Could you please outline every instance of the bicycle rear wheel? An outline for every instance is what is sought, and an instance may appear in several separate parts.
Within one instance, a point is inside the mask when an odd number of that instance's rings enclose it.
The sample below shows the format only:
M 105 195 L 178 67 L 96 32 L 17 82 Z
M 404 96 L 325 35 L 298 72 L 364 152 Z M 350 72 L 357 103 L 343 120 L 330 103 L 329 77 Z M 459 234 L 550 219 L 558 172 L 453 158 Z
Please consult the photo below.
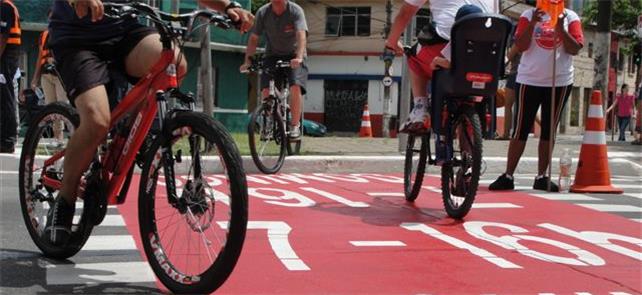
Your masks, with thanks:
M 63 246 L 53 246 L 47 237 L 43 236 L 48 211 L 58 194 L 58 190 L 42 181 L 44 176 L 60 181 L 62 181 L 64 154 L 45 169 L 45 160 L 52 159 L 53 156 L 64 152 L 69 139 L 79 125 L 79 117 L 73 108 L 66 104 L 60 103 L 53 103 L 48 105 L 32 120 L 26 133 L 19 165 L 19 189 L 21 209 L 23 214 L 24 221 L 30 236 L 38 248 L 42 251 L 45 256 L 57 259 L 64 259 L 75 255 L 85 244 L 93 229 L 94 221 L 90 203 L 81 196 L 77 199 L 75 215 L 72 226 L 72 235 L 69 242 Z M 80 183 L 85 183 L 89 173 L 85 173 Z M 56 134 L 60 135 L 56 139 Z
M 482 149 L 482 138 L 479 118 L 473 107 L 466 106 L 462 106 L 463 110 L 454 123 L 453 128 L 453 134 L 454 160 L 446 163 L 442 166 L 442 193 L 443 201 L 447 214 L 453 218 L 460 219 L 467 215 L 471 208 L 475 198 L 478 187 L 481 167 Z
M 223 284 L 232 272 L 241 253 L 245 237 L 248 215 L 247 185 L 240 155 L 231 137 L 222 125 L 203 114 L 188 112 L 177 114 L 165 124 L 165 132 L 156 138 L 149 149 L 142 171 L 138 203 L 140 230 L 144 249 L 150 265 L 161 282 L 174 293 L 204 294 L 213 292 Z
M 260 104 L 251 117 L 248 127 L 249 145 L 252 158 L 255 164 L 260 171 L 266 174 L 273 174 L 278 172 L 284 164 L 286 154 L 287 136 L 284 127 L 283 119 L 275 110 L 271 102 Z
M 426 162 L 428 154 L 429 135 L 415 135 L 409 134 L 408 136 L 405 155 L 404 170 L 404 187 L 405 199 L 410 202 L 412 202 L 417 198 L 420 191 L 424 176 L 426 166 Z

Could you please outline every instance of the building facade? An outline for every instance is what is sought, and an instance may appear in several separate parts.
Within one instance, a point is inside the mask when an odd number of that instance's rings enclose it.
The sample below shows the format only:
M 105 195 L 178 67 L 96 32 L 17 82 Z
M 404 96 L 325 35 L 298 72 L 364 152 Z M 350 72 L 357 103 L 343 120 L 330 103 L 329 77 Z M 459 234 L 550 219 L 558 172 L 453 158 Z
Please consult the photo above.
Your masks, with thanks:
M 243 35 L 234 30 L 225 31 L 212 26 L 211 32 L 212 62 L 212 83 L 214 98 L 214 116 L 232 131 L 244 131 L 247 123 L 249 99 L 248 98 L 256 92 L 250 90 L 250 82 L 246 75 L 241 74 L 238 70 L 244 59 L 245 45 L 247 41 L 247 34 Z M 22 46 L 21 69 L 25 75 L 22 80 L 22 85 L 28 85 L 34 70 L 38 52 L 38 35 L 47 28 L 47 11 L 51 6 L 52 0 L 22 0 L 15 2 L 21 16 L 21 24 L 23 29 Z M 187 74 L 182 83 L 182 90 L 199 94 L 204 84 L 199 78 L 200 66 L 200 49 L 197 42 L 188 44 L 185 54 L 189 67 Z M 147 0 L 148 3 L 167 11 L 189 12 L 197 8 L 197 0 L 183 0 L 179 1 L 163 0 Z M 251 0 L 236 0 L 246 7 L 250 8 Z

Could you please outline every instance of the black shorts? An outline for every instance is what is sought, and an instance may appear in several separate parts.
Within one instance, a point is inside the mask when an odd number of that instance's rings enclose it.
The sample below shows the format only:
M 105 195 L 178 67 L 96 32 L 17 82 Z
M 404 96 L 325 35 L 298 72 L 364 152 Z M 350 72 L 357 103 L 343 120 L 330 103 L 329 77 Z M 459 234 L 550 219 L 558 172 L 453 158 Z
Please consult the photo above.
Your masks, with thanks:
M 75 45 L 71 42 L 67 42 L 64 46 L 57 46 L 52 49 L 60 76 L 68 95 L 69 100 L 73 106 L 75 98 L 79 95 L 99 85 L 107 85 L 110 81 L 110 70 L 120 71 L 125 74 L 125 60 L 127 56 L 136 46 L 142 39 L 149 35 L 157 33 L 156 29 L 142 25 L 138 25 L 129 30 L 124 36 L 104 41 L 96 45 Z M 134 77 L 128 77 L 133 84 L 138 80 Z
M 517 107 L 517 111 L 514 117 L 514 130 L 512 136 L 513 139 L 517 139 L 523 141 L 527 140 L 529 134 L 533 126 L 536 115 L 541 105 L 541 140 L 549 140 L 550 126 L 551 101 L 552 87 L 540 87 L 523 84 L 519 84 L 518 93 L 516 101 Z M 556 97 L 555 104 L 556 108 L 555 115 L 555 126 L 557 128 L 567 100 L 571 93 L 572 85 L 561 87 L 556 87 Z
M 307 92 L 306 87 L 306 83 L 308 79 L 308 69 L 305 60 L 298 69 L 282 69 L 287 71 L 289 85 L 297 85 L 301 87 L 302 94 L 305 95 Z M 292 56 L 269 56 L 264 59 L 264 64 L 272 69 L 275 66 L 277 61 L 289 61 L 295 57 Z M 265 73 L 261 75 L 261 89 L 265 89 L 269 87 L 269 81 L 274 75 L 266 74 Z M 280 69 L 277 69 L 277 73 Z

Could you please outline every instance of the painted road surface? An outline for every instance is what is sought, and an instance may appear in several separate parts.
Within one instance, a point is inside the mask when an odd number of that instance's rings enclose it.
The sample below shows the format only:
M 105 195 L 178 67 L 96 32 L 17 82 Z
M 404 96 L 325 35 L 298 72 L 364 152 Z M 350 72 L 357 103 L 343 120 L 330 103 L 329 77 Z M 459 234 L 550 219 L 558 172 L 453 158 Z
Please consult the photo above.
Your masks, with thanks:
M 230 278 L 218 292 L 226 294 L 479 294 L 640 294 L 642 290 L 642 223 L 638 222 L 641 207 L 629 205 L 583 206 L 560 200 L 594 198 L 588 195 L 539 193 L 524 191 L 497 193 L 481 188 L 473 209 L 463 222 L 448 218 L 444 213 L 437 177 L 427 176 L 424 189 L 414 204 L 405 202 L 402 195 L 402 178 L 397 175 L 363 174 L 286 174 L 274 176 L 254 175 L 248 177 L 250 204 L 248 231 L 244 249 L 239 262 Z M 137 224 L 137 179 L 134 179 L 127 204 L 118 207 L 138 249 L 142 249 Z M 615 215 L 613 211 L 633 213 L 632 218 Z M 635 191 L 632 196 L 613 196 L 613 198 L 635 198 Z

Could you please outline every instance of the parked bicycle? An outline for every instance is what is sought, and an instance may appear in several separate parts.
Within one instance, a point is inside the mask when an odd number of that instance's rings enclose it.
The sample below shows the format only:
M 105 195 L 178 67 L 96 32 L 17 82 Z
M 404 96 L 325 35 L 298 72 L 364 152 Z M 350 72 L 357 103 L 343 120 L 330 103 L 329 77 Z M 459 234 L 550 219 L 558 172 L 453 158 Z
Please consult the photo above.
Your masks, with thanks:
M 449 70 L 442 69 L 434 71 L 431 87 L 431 131 L 424 134 L 409 134 L 406 145 L 404 169 L 404 190 L 406 200 L 412 202 L 418 197 L 421 189 L 427 164 L 441 166 L 441 190 L 444 207 L 450 217 L 460 219 L 466 216 L 470 210 L 476 197 L 482 165 L 482 135 L 480 119 L 475 109 L 475 105 L 481 102 L 483 97 L 494 97 L 497 88 L 499 77 L 503 75 L 505 54 L 507 39 L 512 29 L 511 21 L 501 15 L 487 14 L 471 14 L 454 23 L 451 36 L 452 62 Z M 433 138 L 434 154 L 431 149 L 431 138 Z
M 108 205 L 124 204 L 130 182 L 140 177 L 138 196 L 138 219 L 143 248 L 152 269 L 160 281 L 170 290 L 177 293 L 209 293 L 221 286 L 232 272 L 240 255 L 245 238 L 248 214 L 247 185 L 239 151 L 225 128 L 210 116 L 194 112 L 194 98 L 178 90 L 173 44 L 182 49 L 191 32 L 211 23 L 223 28 L 229 28 L 233 25 L 228 18 L 206 9 L 180 15 L 167 14 L 143 3 L 105 4 L 106 16 L 120 18 L 145 17 L 158 29 L 163 47 L 162 56 L 147 76 L 138 82 L 113 111 L 109 136 L 96 152 L 94 160 L 82 177 L 70 242 L 61 247 L 52 245 L 43 234 L 48 208 L 52 206 L 61 184 L 66 143 L 79 124 L 79 117 L 74 109 L 67 105 L 58 103 L 47 105 L 32 122 L 27 132 L 20 160 L 19 190 L 21 206 L 25 223 L 32 239 L 45 256 L 60 259 L 75 255 L 85 244 L 94 227 L 101 223 L 106 214 Z M 65 124 L 63 144 L 53 148 L 47 145 L 47 132 L 58 119 Z M 168 110 L 167 101 L 174 98 L 180 105 Z M 134 163 L 142 167 L 142 174 L 134 176 Z M 150 132 L 155 121 L 159 128 L 157 132 Z M 197 18 L 209 20 L 194 24 Z
M 300 154 L 301 139 L 293 140 L 289 137 L 291 125 L 290 121 L 292 117 L 288 101 L 290 97 L 288 77 L 291 70 L 289 61 L 278 61 L 272 66 L 267 65 L 261 56 L 252 58 L 252 63 L 247 72 L 257 72 L 261 74 L 267 74 L 271 77 L 269 81 L 269 95 L 261 103 L 251 115 L 248 128 L 249 145 L 253 161 L 260 171 L 267 174 L 277 173 L 283 166 L 286 155 Z M 298 126 L 303 126 L 302 121 Z

